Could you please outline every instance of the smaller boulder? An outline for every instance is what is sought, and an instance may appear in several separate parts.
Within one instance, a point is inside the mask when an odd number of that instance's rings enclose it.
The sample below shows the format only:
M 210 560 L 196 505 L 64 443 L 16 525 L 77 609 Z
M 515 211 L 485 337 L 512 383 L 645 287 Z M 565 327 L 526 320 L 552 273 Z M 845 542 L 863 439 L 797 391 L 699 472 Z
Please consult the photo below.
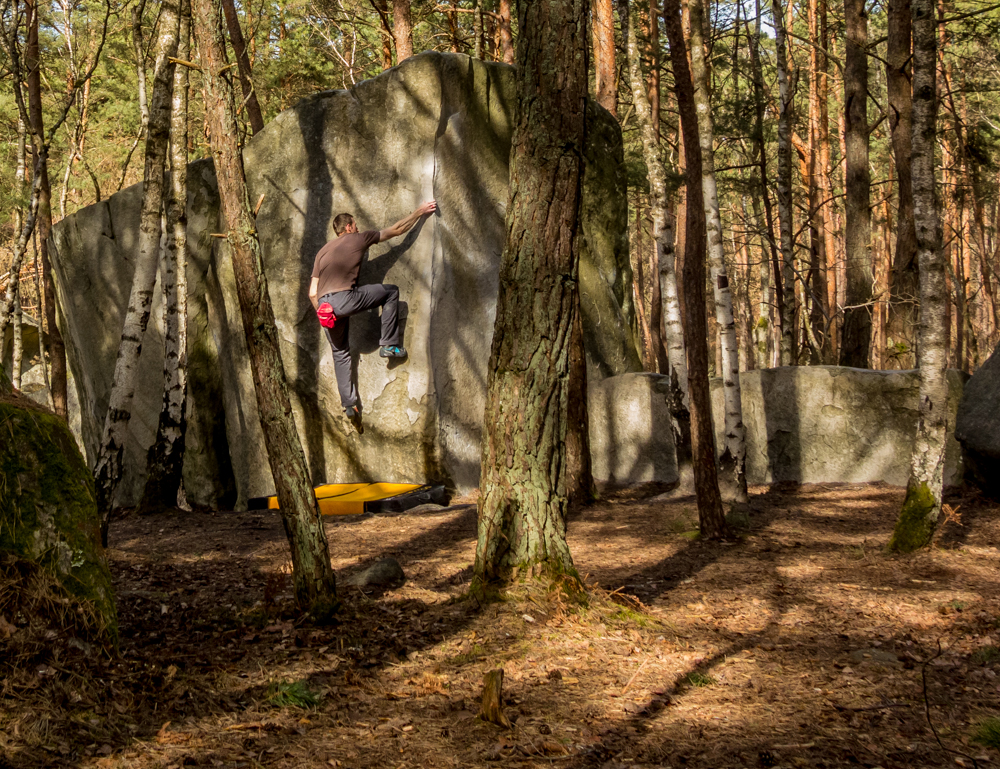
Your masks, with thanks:
M 963 448 L 966 474 L 987 493 L 996 498 L 1000 498 L 1000 345 L 966 384 L 956 415 L 955 436 Z
M 378 560 L 362 571 L 351 575 L 341 580 L 341 585 L 348 587 L 363 587 L 388 588 L 400 586 L 405 582 L 406 577 L 399 563 L 393 558 L 389 557 Z
M 0 567 L 5 579 L 33 573 L 46 576 L 40 583 L 54 582 L 79 608 L 75 622 L 96 638 L 113 640 L 117 634 L 117 620 L 110 573 L 100 538 L 100 529 L 92 476 L 65 422 L 44 408 L 0 385 L 0 425 L 4 431 L 0 443 Z
M 628 373 L 597 381 L 591 380 L 588 385 L 589 435 L 593 478 L 600 485 L 613 488 L 649 483 L 676 484 L 679 479 L 670 413 L 667 401 L 669 386 L 669 377 L 650 373 Z

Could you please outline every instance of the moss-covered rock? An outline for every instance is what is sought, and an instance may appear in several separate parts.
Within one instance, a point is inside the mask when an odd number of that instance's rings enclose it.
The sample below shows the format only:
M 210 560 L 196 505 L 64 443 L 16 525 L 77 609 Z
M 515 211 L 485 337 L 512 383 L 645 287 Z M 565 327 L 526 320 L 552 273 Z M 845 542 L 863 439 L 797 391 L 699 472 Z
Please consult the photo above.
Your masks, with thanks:
M 32 402 L 16 395 L 0 394 L 0 553 L 5 559 L 29 563 L 50 574 L 83 609 L 76 618 L 83 616 L 92 634 L 114 640 L 117 633 L 117 621 L 109 571 L 99 535 L 99 520 L 95 502 L 92 477 L 65 422 Z

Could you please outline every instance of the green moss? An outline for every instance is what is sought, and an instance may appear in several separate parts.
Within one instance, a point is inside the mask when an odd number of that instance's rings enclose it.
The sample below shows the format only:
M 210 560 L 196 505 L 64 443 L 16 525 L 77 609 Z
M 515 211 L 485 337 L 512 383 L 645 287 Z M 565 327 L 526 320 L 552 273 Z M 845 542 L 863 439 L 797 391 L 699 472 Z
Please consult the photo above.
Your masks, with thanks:
M 97 618 L 96 631 L 114 638 L 118 632 L 110 575 L 100 540 L 99 520 L 94 497 L 93 479 L 64 421 L 47 412 L 9 402 L 0 402 L 0 549 L 41 568 L 52 575 L 69 594 L 91 609 Z
M 914 484 L 910 482 L 901 512 L 889 544 L 889 549 L 898 552 L 909 553 L 929 544 L 933 535 L 936 523 L 935 511 L 939 508 L 939 502 L 926 483 Z

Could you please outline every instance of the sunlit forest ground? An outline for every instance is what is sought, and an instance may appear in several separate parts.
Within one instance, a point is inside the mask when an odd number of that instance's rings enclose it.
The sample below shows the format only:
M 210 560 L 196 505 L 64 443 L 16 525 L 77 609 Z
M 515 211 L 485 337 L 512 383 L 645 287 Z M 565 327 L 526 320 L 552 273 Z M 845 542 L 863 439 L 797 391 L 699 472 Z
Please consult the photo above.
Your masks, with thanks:
M 750 513 L 732 518 L 740 539 L 721 545 L 698 541 L 695 501 L 619 493 L 574 515 L 568 538 L 578 568 L 593 589 L 584 607 L 537 587 L 520 587 L 502 604 L 480 605 L 466 596 L 475 546 L 475 505 L 466 504 L 402 514 L 329 519 L 327 529 L 334 566 L 342 577 L 386 555 L 398 559 L 409 578 L 402 587 L 383 592 L 345 587 L 339 625 L 321 628 L 299 624 L 293 610 L 284 533 L 277 514 L 262 512 L 128 517 L 113 524 L 109 554 L 118 592 L 122 656 L 115 659 L 53 639 L 51 648 L 22 649 L 0 686 L 0 765 L 16 767 L 534 767 L 881 767 L 996 766 L 1000 753 L 982 727 L 1000 714 L 1000 507 L 970 493 L 947 501 L 954 512 L 931 549 L 908 558 L 884 552 L 903 492 L 880 484 L 754 488 Z M 477 718 L 484 673 L 502 666 L 508 730 Z

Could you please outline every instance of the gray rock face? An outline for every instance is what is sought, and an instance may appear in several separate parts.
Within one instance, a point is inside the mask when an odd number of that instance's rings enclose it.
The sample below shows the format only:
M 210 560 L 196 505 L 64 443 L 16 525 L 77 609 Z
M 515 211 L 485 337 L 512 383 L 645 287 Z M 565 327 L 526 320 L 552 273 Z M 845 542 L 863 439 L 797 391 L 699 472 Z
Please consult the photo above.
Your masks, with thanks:
M 264 196 L 257 222 L 295 418 L 315 482 L 378 481 L 410 482 L 445 481 L 463 493 L 478 484 L 481 423 L 502 247 L 515 90 L 512 68 L 458 55 L 429 53 L 418 56 L 350 90 L 319 93 L 278 116 L 245 148 L 244 159 L 252 201 Z M 191 164 L 188 209 L 191 376 L 185 487 L 190 502 L 212 506 L 242 506 L 247 498 L 273 492 L 248 363 L 230 259 L 222 240 L 210 235 L 223 232 L 211 162 Z M 65 314 L 62 324 L 80 396 L 83 442 L 92 461 L 100 439 L 136 247 L 140 188 L 135 186 L 63 220 L 56 228 L 56 272 Z M 361 435 L 342 417 L 330 351 L 306 296 L 315 252 L 334 235 L 331 221 L 339 212 L 352 212 L 362 229 L 387 227 L 433 197 L 441 211 L 404 237 L 372 248 L 358 281 L 394 283 L 400 287 L 407 361 L 399 364 L 377 357 L 378 317 L 373 312 L 352 317 L 350 334 L 366 428 Z M 609 113 L 592 106 L 583 200 L 585 248 L 580 277 L 589 370 L 597 378 L 639 370 L 625 223 L 625 182 L 620 131 Z M 162 351 L 159 315 L 156 309 L 142 353 L 143 381 L 139 383 L 118 504 L 133 504 L 141 493 L 147 448 L 153 439 L 160 406 Z
M 975 482 L 994 496 L 1000 496 L 1000 348 L 999 346 L 966 384 L 956 417 L 955 428 L 956 437 L 964 449 L 968 472 Z
M 71 400 L 79 400 L 78 414 L 71 412 L 71 424 L 79 420 L 79 437 L 92 467 L 101 439 L 124 316 L 131 287 L 141 201 L 141 185 L 136 185 L 62 220 L 53 231 L 54 263 L 61 312 L 60 325 L 64 335 L 71 376 Z M 184 471 L 187 499 L 194 506 L 231 508 L 237 498 L 231 466 L 222 400 L 223 384 L 218 367 L 218 330 L 212 326 L 221 294 L 211 234 L 220 231 L 217 192 L 212 163 L 202 160 L 189 166 L 188 218 L 189 352 L 188 370 L 189 384 L 187 446 Z M 119 505 L 135 505 L 143 493 L 147 450 L 155 438 L 163 391 L 163 344 L 162 295 L 158 287 L 140 357 L 141 376 L 137 381 L 124 458 L 124 471 L 116 499 Z
M 860 482 L 881 481 L 899 486 L 907 483 L 918 412 L 919 375 L 917 371 L 876 371 L 830 366 L 772 368 L 740 374 L 747 441 L 747 475 L 749 483 L 796 482 Z M 962 481 L 962 451 L 952 434 L 947 442 L 944 480 L 949 486 Z M 950 422 L 952 426 L 966 375 L 954 370 L 948 372 Z M 722 380 L 712 380 L 713 412 L 717 442 L 721 442 L 722 408 Z
M 669 379 L 664 376 L 648 373 L 632 373 L 611 377 L 589 384 L 588 399 L 592 471 L 596 482 L 612 487 L 651 482 L 671 484 L 678 482 L 676 454 L 667 401 Z

